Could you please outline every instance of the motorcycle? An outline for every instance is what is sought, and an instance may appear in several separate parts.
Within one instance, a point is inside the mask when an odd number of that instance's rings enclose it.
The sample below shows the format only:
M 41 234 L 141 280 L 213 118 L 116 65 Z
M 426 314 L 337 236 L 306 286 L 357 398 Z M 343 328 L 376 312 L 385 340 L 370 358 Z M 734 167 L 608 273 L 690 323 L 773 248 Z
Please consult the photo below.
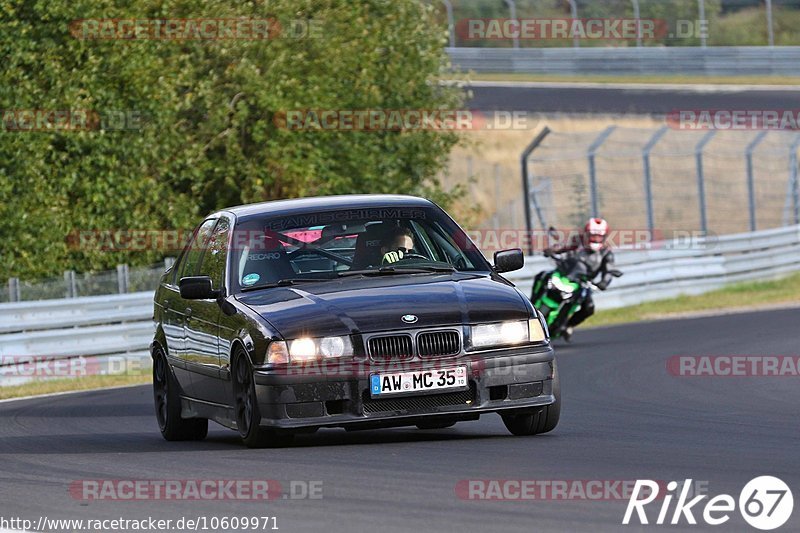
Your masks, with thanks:
M 570 336 L 566 333 L 570 319 L 577 313 L 593 290 L 605 290 L 593 283 L 589 277 L 591 271 L 588 265 L 576 257 L 560 257 L 549 250 L 543 255 L 556 261 L 556 266 L 554 270 L 541 272 L 535 277 L 531 298 L 533 305 L 543 314 L 550 330 L 551 338 L 557 338 L 561 337 L 568 341 Z M 622 272 L 610 269 L 607 273 L 614 277 L 622 277 Z

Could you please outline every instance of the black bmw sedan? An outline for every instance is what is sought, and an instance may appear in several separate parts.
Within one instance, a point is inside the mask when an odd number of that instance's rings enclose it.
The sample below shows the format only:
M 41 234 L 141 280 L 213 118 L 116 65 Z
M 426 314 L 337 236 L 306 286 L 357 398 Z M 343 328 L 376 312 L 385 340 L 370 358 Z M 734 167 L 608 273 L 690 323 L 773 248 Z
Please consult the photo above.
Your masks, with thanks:
M 168 440 L 204 439 L 209 419 L 239 432 L 246 446 L 285 445 L 295 434 L 330 427 L 358 429 L 415 425 L 422 429 L 442 428 L 489 413 L 499 413 L 512 434 L 525 436 L 554 430 L 560 414 L 559 377 L 545 322 L 525 296 L 500 274 L 523 267 L 521 250 L 498 251 L 491 266 L 461 228 L 441 208 L 427 200 L 409 196 L 363 195 L 286 200 L 229 208 L 208 216 L 199 226 L 172 268 L 165 273 L 155 295 L 156 333 L 151 347 L 156 414 L 162 434 Z

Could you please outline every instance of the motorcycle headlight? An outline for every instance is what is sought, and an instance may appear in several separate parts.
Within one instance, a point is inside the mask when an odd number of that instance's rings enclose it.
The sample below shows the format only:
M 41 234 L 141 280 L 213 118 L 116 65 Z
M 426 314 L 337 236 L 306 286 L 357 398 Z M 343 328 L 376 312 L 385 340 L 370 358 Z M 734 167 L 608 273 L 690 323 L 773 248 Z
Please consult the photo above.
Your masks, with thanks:
M 553 276 L 551 279 L 555 287 L 562 292 L 570 294 L 574 292 L 574 287 L 569 284 L 564 282 L 561 278 Z
M 518 345 L 528 343 L 541 342 L 546 340 L 546 334 L 538 317 L 525 321 L 513 321 L 491 324 L 476 325 L 471 327 L 471 348 L 481 348 Z
M 317 338 L 304 337 L 288 341 L 288 347 L 286 342 L 278 341 L 272 342 L 268 349 L 268 362 L 273 363 L 302 362 L 316 361 L 320 359 L 337 358 L 353 355 L 353 347 L 349 336 L 337 336 Z

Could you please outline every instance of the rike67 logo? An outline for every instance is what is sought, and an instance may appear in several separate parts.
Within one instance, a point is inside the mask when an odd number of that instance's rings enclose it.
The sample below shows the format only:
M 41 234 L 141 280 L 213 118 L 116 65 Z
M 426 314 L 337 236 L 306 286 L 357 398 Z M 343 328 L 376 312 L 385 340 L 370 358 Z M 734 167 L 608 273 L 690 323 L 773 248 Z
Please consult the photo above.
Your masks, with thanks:
M 729 521 L 732 513 L 736 511 L 737 503 L 733 496 L 726 494 L 718 495 L 701 504 L 709 495 L 697 495 L 689 500 L 692 481 L 690 479 L 679 485 L 675 480 L 667 484 L 665 494 L 660 494 L 660 484 L 651 480 L 637 480 L 630 498 L 622 523 L 626 525 L 633 523 L 648 525 L 652 519 L 652 514 L 648 517 L 645 507 L 657 500 L 661 500 L 660 509 L 654 524 L 661 525 L 668 524 L 675 525 L 684 523 L 694 525 L 698 523 L 695 514 L 699 515 L 706 524 L 715 526 L 722 525 Z M 791 490 L 781 479 L 771 476 L 760 476 L 747 483 L 739 494 L 738 501 L 738 509 L 745 521 L 751 526 L 760 530 L 774 530 L 785 524 L 791 516 L 794 504 Z M 671 504 L 677 495 L 677 500 L 673 509 Z M 679 495 L 677 490 L 681 486 Z

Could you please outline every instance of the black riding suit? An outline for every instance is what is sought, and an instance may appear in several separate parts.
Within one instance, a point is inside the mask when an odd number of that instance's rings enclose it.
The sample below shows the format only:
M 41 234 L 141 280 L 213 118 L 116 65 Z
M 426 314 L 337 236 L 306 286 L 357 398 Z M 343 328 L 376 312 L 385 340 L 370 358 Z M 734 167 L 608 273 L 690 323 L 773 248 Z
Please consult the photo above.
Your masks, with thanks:
M 601 280 L 595 285 L 602 290 L 605 290 L 613 279 L 608 270 L 613 270 L 614 256 L 610 249 L 604 248 L 599 251 L 594 251 L 584 247 L 579 248 L 557 251 L 551 251 L 551 255 L 560 255 L 564 265 L 564 273 L 571 278 L 583 280 L 591 282 L 599 276 Z M 595 309 L 592 297 L 591 290 L 587 290 L 580 308 L 569 320 L 567 326 L 574 327 L 581 323 L 594 314 Z

